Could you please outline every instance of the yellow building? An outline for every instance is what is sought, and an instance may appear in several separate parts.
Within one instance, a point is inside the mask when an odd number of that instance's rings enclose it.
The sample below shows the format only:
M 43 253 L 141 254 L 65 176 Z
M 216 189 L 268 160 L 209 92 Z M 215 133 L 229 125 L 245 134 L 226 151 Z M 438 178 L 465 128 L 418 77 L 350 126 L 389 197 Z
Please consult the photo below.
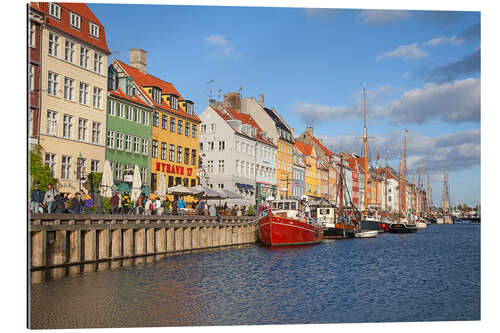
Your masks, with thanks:
M 293 143 L 284 140 L 278 139 L 277 144 L 278 148 L 277 153 L 276 171 L 277 177 L 277 188 L 280 198 L 291 198 L 292 194 L 293 155 Z
M 306 163 L 305 178 L 305 183 L 304 194 L 308 196 L 316 198 L 320 198 L 321 194 L 321 180 L 320 171 L 318 168 L 318 161 L 317 156 L 315 150 L 313 146 L 297 141 L 296 140 L 295 144 L 302 153 L 304 157 Z
M 105 143 L 107 88 L 107 71 L 109 51 L 106 42 L 104 28 L 85 3 L 49 3 L 39 2 L 32 4 L 46 14 L 46 24 L 42 27 L 41 50 L 40 125 L 40 138 L 39 142 L 42 147 L 42 157 L 52 170 L 54 177 L 59 180 L 58 191 L 75 193 L 85 182 L 85 175 L 90 172 L 102 172 L 105 155 Z
M 134 81 L 142 90 L 154 107 L 151 125 L 151 168 L 150 187 L 152 192 L 158 192 L 160 177 L 164 174 L 167 188 L 180 184 L 187 187 L 197 186 L 199 131 L 200 120 L 194 112 L 194 103 L 189 100 L 185 100 L 172 84 L 155 77 L 146 73 L 146 51 L 139 49 L 130 49 L 130 65 L 117 61 L 119 65 Z

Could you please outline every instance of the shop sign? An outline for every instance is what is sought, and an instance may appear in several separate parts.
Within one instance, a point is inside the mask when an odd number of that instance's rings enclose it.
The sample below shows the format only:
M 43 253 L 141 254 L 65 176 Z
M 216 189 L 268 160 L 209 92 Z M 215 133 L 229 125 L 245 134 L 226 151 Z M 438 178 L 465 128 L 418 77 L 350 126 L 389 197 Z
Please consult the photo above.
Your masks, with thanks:
M 158 171 L 180 175 L 184 175 L 184 173 L 185 169 L 186 169 L 186 175 L 188 176 L 192 176 L 192 168 L 185 168 L 183 166 L 180 166 L 166 163 L 156 162 L 156 171 Z

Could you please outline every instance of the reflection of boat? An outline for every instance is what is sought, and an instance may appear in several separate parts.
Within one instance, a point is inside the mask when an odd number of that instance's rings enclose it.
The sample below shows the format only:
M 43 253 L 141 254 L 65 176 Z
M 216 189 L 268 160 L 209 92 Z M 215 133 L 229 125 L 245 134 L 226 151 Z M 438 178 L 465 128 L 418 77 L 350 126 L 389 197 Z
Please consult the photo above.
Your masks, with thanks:
M 375 238 L 378 233 L 378 231 L 376 230 L 371 230 L 369 231 L 364 231 L 356 232 L 355 235 L 356 238 Z
M 265 211 L 263 216 L 258 221 L 258 229 L 259 239 L 263 244 L 270 245 L 295 245 L 319 243 L 323 237 L 323 231 L 322 227 L 305 217 L 298 201 L 296 200 L 277 200 L 271 202 L 271 206 Z

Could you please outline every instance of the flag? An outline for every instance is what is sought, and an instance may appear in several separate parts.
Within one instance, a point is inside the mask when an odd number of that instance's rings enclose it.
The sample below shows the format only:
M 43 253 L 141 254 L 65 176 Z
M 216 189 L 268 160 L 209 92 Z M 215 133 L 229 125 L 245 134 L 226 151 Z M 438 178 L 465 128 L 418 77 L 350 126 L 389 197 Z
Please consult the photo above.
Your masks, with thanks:
M 405 133 L 408 133 L 408 131 L 409 130 L 405 129 Z
M 379 156 L 379 152 L 377 149 L 377 161 L 378 161 L 380 157 Z

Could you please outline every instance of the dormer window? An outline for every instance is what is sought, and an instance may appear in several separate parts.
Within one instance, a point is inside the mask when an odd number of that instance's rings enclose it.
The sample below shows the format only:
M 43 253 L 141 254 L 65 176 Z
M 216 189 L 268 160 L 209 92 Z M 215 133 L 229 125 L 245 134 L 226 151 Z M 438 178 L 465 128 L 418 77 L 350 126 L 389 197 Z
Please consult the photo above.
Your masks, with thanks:
M 190 101 L 186 101 L 185 107 L 186 111 L 187 114 L 189 115 L 193 115 L 194 113 L 194 103 Z
M 90 35 L 95 36 L 93 37 L 99 38 L 99 26 L 96 24 L 89 21 L 89 25 Z
M 151 96 L 154 102 L 160 104 L 161 104 L 161 95 L 162 97 L 161 91 L 160 89 L 156 87 L 153 87 L 148 90 L 151 92 Z
M 50 3 L 49 10 L 49 12 L 50 16 L 54 17 L 60 20 L 61 10 L 60 6 L 54 3 Z
M 134 88 L 132 79 L 128 78 L 127 77 L 126 84 L 126 92 L 127 96 L 128 96 L 132 97 L 135 93 L 135 89 Z
M 178 97 L 175 95 L 170 95 L 170 107 L 174 110 L 178 110 Z
M 77 29 L 81 29 L 80 28 L 81 19 L 80 16 L 74 13 L 70 12 L 70 22 L 71 26 L 72 26 Z

